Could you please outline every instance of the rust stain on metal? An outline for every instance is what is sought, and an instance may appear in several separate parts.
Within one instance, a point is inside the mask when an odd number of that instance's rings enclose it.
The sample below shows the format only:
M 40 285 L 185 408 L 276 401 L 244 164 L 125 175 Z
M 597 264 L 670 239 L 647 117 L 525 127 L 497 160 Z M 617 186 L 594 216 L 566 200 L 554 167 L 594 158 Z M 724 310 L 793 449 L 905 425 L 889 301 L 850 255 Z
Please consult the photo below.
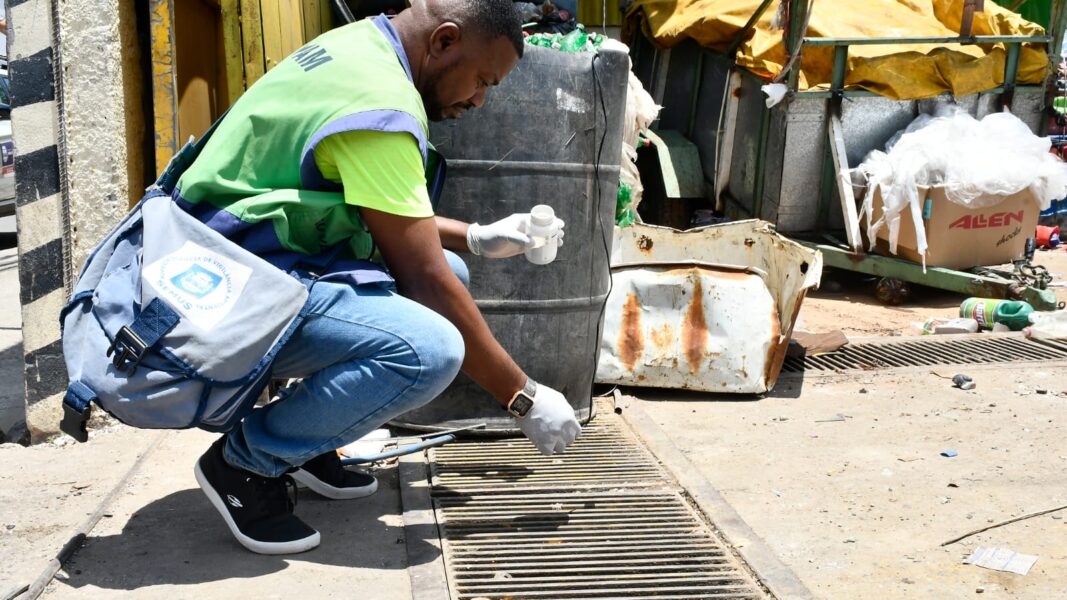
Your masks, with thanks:
M 652 249 L 654 244 L 652 239 L 645 235 L 641 235 L 637 241 L 637 246 L 639 250 L 643 253 L 647 254 L 651 254 Z
M 683 323 L 682 341 L 690 373 L 695 374 L 700 368 L 707 344 L 708 330 L 704 312 L 702 282 L 699 277 L 694 277 L 693 297 Z
M 790 321 L 789 331 L 782 337 L 781 321 L 777 308 L 772 313 L 772 331 L 775 335 L 771 338 L 772 343 L 769 349 L 764 373 L 766 382 L 766 388 L 769 390 L 773 388 L 779 376 L 786 357 L 793 329 L 800 311 L 802 303 L 806 296 L 806 291 L 802 291 L 798 296 Z
M 672 346 L 674 338 L 674 332 L 670 324 L 665 324 L 660 327 L 652 329 L 650 332 L 653 343 L 659 351 L 665 350 Z
M 631 292 L 627 293 L 627 300 L 623 307 L 621 329 L 618 342 L 619 358 L 628 371 L 632 371 L 643 352 L 644 344 L 644 339 L 640 321 L 640 307 L 636 293 Z

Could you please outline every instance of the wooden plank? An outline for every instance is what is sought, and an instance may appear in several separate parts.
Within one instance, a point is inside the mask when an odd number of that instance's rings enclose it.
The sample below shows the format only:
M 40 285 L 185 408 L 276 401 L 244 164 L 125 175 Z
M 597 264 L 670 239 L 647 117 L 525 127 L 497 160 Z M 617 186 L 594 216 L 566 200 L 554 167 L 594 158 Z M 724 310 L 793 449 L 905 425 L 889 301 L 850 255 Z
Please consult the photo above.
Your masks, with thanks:
M 174 5 L 177 88 L 178 132 L 178 143 L 183 144 L 190 136 L 199 137 L 205 132 L 227 104 L 226 77 L 221 44 L 217 42 L 222 38 L 220 9 L 209 0 L 178 0 Z M 213 43 L 203 43 L 209 39 Z
M 265 69 L 269 71 L 283 59 L 285 55 L 282 43 L 281 4 L 278 0 L 266 0 L 260 3 L 262 26 L 262 33 Z
M 301 0 L 278 0 L 280 18 L 281 46 L 282 54 L 277 61 L 279 62 L 303 45 L 304 34 L 302 9 Z
M 173 0 L 150 0 L 150 32 L 154 139 L 156 173 L 161 173 L 177 150 L 178 116 L 176 100 L 176 80 Z
M 334 27 L 335 23 L 331 0 L 319 0 L 319 8 L 320 14 L 319 19 L 321 32 L 324 33 Z
M 828 133 L 838 190 L 842 207 L 848 244 L 856 252 L 863 252 L 860 226 L 845 145 L 840 117 L 836 110 L 831 110 Z
M 313 39 L 322 33 L 323 29 L 321 21 L 321 0 L 302 0 L 302 5 L 304 29 L 304 38 L 305 42 Z
M 222 79 L 225 84 L 224 94 L 218 100 L 227 102 L 227 105 L 232 105 L 245 89 L 245 75 L 244 58 L 239 5 L 239 0 L 221 0 L 220 8 L 221 16 L 223 71 Z
M 265 74 L 265 70 L 262 23 L 260 7 L 260 0 L 240 0 L 242 41 L 244 61 L 245 86 L 250 87 Z

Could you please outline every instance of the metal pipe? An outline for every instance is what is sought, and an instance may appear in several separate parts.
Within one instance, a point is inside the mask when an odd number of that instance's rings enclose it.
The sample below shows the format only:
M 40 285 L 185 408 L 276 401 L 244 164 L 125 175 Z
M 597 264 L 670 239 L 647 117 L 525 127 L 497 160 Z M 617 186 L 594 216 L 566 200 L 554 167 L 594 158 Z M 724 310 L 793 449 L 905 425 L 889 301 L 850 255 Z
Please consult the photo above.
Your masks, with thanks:
M 834 59 L 832 75 L 831 92 L 836 95 L 838 91 L 843 91 L 847 69 L 848 45 L 839 45 L 834 48 Z
M 742 29 L 738 33 L 727 49 L 725 55 L 732 60 L 735 56 L 738 49 L 745 39 L 750 31 L 752 30 L 774 0 L 763 0 L 763 1 Z
M 791 54 L 787 58 L 786 67 L 789 71 L 787 75 L 787 84 L 790 90 L 797 91 L 800 71 L 799 57 L 793 55 L 802 53 L 804 43 L 807 38 L 803 37 L 807 31 L 808 19 L 809 0 L 790 0 L 790 17 L 785 37 L 787 52 Z
M 804 45 L 811 46 L 840 46 L 863 45 L 887 45 L 932 43 L 941 44 L 950 43 L 967 44 L 1025 43 L 1049 43 L 1053 38 L 1049 36 L 973 36 L 971 37 L 930 37 L 894 38 L 804 38 Z
M 886 96 L 867 90 L 858 89 L 854 90 L 844 90 L 839 94 L 845 98 L 853 98 L 884 97 Z M 836 94 L 829 90 L 821 89 L 823 90 L 808 90 L 795 92 L 795 96 L 806 98 L 830 98 Z M 1044 90 L 1041 86 L 1029 85 L 1024 86 L 1020 85 L 1016 87 L 1016 93 L 1026 93 L 1035 94 L 1040 93 Z M 987 93 L 998 94 L 1003 92 L 1003 86 L 998 86 L 979 93 Z
M 341 459 L 341 465 L 353 465 L 369 463 L 405 455 L 445 444 L 456 440 L 456 436 L 452 434 L 448 434 L 428 439 L 418 443 L 398 447 L 391 450 L 368 456 Z
M 1004 90 L 1001 96 L 1000 102 L 1001 107 L 1010 107 L 1013 100 L 1016 81 L 1020 57 L 1021 44 L 1017 43 L 1007 44 L 1007 54 L 1006 58 L 1003 85 Z
M 345 0 L 334 0 L 333 5 L 335 10 L 344 21 L 348 24 L 352 23 L 356 20 L 347 3 Z

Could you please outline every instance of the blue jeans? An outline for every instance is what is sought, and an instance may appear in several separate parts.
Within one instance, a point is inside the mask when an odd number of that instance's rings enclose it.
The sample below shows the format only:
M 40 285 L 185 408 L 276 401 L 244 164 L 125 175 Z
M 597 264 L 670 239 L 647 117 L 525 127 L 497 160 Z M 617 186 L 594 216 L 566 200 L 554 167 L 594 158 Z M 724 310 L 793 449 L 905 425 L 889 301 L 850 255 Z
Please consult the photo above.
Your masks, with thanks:
M 331 451 L 359 439 L 395 417 L 425 404 L 440 394 L 454 379 L 464 358 L 464 343 L 457 329 L 446 318 L 387 287 L 375 285 L 358 286 L 322 281 L 311 288 L 309 316 L 278 354 L 272 375 L 281 378 L 305 378 L 283 399 L 256 409 L 228 434 L 223 456 L 229 464 L 268 477 L 276 477 L 320 454 Z M 467 285 L 470 279 L 466 266 L 458 256 L 446 250 L 446 257 L 455 274 Z

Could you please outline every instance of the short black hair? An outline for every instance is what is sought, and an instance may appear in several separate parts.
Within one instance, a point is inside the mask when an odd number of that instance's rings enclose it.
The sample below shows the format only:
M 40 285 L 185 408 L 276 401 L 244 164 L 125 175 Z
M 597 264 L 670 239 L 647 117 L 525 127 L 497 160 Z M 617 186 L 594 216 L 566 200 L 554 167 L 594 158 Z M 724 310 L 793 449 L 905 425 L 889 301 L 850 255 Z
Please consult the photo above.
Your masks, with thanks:
M 490 40 L 494 40 L 500 37 L 506 37 L 512 44 L 519 58 L 523 57 L 524 49 L 524 38 L 522 32 L 521 15 L 514 5 L 513 0 L 463 0 L 459 3 L 462 7 L 463 19 L 462 25 L 473 28 Z

